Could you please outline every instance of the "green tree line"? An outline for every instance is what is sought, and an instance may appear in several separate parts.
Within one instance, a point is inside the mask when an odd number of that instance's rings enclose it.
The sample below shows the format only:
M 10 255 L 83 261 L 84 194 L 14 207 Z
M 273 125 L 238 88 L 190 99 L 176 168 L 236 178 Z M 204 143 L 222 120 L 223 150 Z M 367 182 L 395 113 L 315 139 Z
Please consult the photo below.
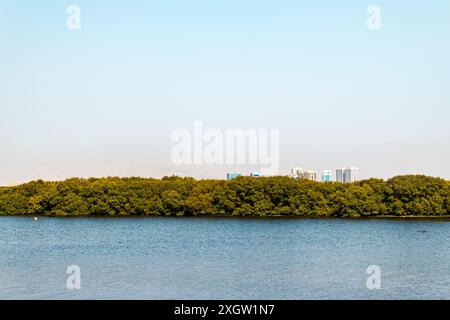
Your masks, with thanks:
M 192 178 L 166 177 L 162 179 L 140 178 L 119 178 L 115 177 L 82 179 L 74 178 L 58 182 L 47 182 L 40 180 L 13 187 L 0 187 L 0 215 L 34 215 L 67 216 L 99 215 L 114 216 L 281 216 L 328 217 L 413 216 L 450 216 L 450 182 L 442 179 L 420 175 L 406 175 L 392 178 L 386 181 L 379 179 L 370 179 L 348 184 L 332 182 L 322 183 L 285 177 L 240 177 L 231 181 L 217 180 L 196 180 Z

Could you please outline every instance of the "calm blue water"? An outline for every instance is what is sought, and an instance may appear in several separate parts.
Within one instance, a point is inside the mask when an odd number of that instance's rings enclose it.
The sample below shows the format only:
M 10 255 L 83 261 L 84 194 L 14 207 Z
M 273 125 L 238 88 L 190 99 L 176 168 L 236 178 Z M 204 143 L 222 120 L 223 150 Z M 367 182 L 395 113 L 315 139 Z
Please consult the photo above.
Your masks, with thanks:
M 37 221 L 21 217 L 0 217 L 0 299 L 313 299 L 450 299 L 450 221 L 434 221 L 349 220 L 321 219 L 282 220 L 198 218 L 41 218 Z M 72 264 L 81 267 L 81 290 L 66 289 L 66 268 Z M 378 265 L 381 269 L 381 290 L 369 290 L 366 286 L 366 270 L 369 265 Z

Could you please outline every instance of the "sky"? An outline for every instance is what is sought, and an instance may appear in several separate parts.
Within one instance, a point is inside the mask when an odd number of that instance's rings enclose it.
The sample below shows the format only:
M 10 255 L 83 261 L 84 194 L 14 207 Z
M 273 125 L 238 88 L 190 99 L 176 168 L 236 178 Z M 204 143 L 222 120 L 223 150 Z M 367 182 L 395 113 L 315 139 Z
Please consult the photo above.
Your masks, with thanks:
M 425 174 L 450 179 L 450 0 L 414 1 L 362 1 L 236 0 L 80 1 L 20 1 L 0 0 L 0 185 L 9 185 L 37 179 L 59 180 L 71 177 L 133 176 L 156 177 L 177 174 L 199 178 L 224 178 L 228 171 L 249 172 L 257 168 L 252 165 L 176 164 L 171 156 L 174 146 L 171 136 L 178 129 L 193 130 L 195 121 L 201 121 L 204 127 L 224 131 L 228 129 L 279 129 L 279 174 L 288 174 L 291 167 L 298 166 L 320 171 L 345 166 L 358 166 L 360 178 L 387 178 L 401 174 Z M 81 9 L 80 30 L 69 30 L 67 7 L 74 4 Z M 380 7 L 380 29 L 372 30 L 367 27 L 369 5 Z

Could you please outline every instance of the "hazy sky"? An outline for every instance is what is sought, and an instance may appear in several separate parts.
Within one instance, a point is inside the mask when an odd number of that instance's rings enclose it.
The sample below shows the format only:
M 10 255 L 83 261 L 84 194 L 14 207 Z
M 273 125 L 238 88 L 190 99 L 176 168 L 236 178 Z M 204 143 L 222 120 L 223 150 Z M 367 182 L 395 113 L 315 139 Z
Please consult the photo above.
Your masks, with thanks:
M 205 127 L 222 130 L 239 128 L 280 129 L 280 174 L 286 174 L 293 165 L 319 170 L 348 166 L 360 167 L 360 177 L 386 177 L 407 173 L 421 173 L 450 179 L 450 1 L 354 1 L 246 0 L 72 1 L 0 0 L 0 185 L 27 181 L 33 179 L 61 179 L 73 176 L 162 176 L 176 173 L 198 177 L 224 177 L 227 171 L 253 169 L 236 166 L 200 165 L 176 166 L 171 159 L 171 133 L 178 128 L 192 129 L 194 120 L 201 120 Z M 81 30 L 68 30 L 66 8 L 73 3 L 81 8 Z M 373 4 L 381 7 L 381 30 L 369 30 L 366 25 L 368 6 Z

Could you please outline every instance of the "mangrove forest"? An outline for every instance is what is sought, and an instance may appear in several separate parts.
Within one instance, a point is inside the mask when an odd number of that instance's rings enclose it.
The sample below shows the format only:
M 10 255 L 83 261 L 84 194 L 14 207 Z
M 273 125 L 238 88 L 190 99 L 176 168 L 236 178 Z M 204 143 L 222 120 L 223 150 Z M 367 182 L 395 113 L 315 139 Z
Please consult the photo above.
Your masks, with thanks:
M 196 180 L 192 178 L 166 177 L 162 179 L 144 178 L 120 178 L 116 177 L 83 179 L 73 178 L 56 182 L 35 181 L 12 187 L 0 187 L 0 215 L 93 216 L 209 216 L 328 217 L 441 217 L 450 216 L 450 182 L 442 179 L 420 175 L 406 175 L 394 177 L 388 180 L 370 179 L 347 184 L 334 182 L 319 183 L 314 181 L 293 179 L 289 177 L 240 177 L 230 181 L 220 180 Z

